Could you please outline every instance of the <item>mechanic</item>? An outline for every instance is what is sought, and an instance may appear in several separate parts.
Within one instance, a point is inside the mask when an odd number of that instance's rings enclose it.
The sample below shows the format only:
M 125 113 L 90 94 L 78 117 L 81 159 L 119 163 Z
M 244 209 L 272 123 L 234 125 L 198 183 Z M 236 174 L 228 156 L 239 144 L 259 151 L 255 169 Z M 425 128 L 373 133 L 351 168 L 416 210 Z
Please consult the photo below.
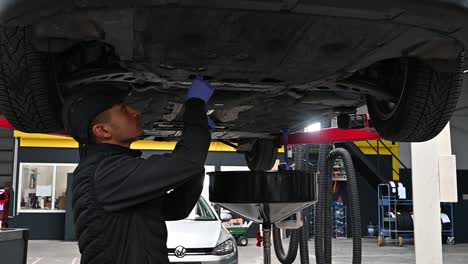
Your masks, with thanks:
M 197 202 L 202 191 L 204 178 L 204 165 L 211 139 L 213 123 L 206 114 L 206 104 L 212 95 L 214 90 L 210 83 L 197 77 L 192 83 L 186 98 L 183 119 L 184 125 L 183 134 L 172 153 L 163 155 L 153 155 L 146 159 L 141 158 L 141 151 L 129 149 L 131 143 L 141 138 L 144 132 L 140 123 L 140 112 L 122 102 L 129 91 L 120 92 L 119 87 L 111 83 L 96 83 L 85 86 L 79 94 L 66 99 L 63 113 L 65 128 L 80 145 L 80 162 L 73 174 L 73 208 L 75 224 L 82 264 L 160 264 L 169 263 L 166 243 L 167 237 L 166 221 L 183 219 L 187 217 Z

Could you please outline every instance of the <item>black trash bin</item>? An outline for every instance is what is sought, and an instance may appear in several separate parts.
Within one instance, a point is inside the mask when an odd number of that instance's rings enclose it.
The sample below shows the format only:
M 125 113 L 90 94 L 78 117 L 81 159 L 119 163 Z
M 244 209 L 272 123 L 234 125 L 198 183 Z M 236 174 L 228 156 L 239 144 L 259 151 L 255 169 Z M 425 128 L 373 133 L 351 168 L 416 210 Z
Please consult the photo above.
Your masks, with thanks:
M 20 229 L 6 228 L 4 229 L 0 229 L 0 263 L 17 264 L 27 264 L 27 256 L 29 233 L 29 229 Z

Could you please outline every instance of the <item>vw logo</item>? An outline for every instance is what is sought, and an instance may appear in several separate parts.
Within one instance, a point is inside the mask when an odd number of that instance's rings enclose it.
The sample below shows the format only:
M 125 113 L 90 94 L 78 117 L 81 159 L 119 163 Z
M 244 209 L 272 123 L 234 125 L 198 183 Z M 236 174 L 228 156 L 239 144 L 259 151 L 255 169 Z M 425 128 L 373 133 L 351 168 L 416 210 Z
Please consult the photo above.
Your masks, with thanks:
M 186 254 L 186 250 L 183 246 L 180 246 L 176 247 L 176 248 L 174 252 L 175 256 L 179 258 L 183 258 Z

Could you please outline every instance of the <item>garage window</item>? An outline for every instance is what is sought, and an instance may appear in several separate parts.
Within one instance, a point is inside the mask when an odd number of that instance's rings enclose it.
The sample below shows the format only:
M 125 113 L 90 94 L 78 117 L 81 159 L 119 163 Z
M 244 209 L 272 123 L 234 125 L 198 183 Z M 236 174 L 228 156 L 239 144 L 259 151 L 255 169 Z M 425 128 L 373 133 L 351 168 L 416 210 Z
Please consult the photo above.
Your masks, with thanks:
M 19 185 L 20 187 L 18 209 L 19 212 L 65 212 L 65 208 L 67 181 L 67 174 L 73 172 L 77 165 L 75 164 L 56 164 L 34 163 L 20 163 L 20 180 Z

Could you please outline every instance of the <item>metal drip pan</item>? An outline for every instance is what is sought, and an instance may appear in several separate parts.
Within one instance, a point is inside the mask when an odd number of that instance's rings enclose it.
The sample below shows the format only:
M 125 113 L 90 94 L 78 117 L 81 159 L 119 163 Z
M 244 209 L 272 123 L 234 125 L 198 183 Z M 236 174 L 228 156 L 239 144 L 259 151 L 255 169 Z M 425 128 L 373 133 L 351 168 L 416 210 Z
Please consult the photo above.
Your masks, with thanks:
M 272 223 L 285 219 L 299 210 L 309 206 L 317 201 L 316 192 L 315 174 L 301 171 L 281 171 L 275 172 L 253 171 L 231 171 L 229 172 L 210 172 L 210 186 L 209 190 L 210 196 L 210 201 L 252 220 L 259 223 L 267 222 Z

